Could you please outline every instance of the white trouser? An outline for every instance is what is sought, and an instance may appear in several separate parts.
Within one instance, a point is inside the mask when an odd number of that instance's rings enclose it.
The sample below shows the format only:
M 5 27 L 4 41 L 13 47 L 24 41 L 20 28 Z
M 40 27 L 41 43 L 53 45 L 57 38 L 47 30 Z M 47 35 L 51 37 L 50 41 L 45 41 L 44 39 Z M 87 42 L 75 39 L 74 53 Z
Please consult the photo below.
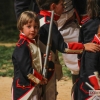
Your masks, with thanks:
M 79 33 L 79 29 L 78 25 L 74 22 L 71 22 L 71 23 L 63 27 L 63 28 L 60 32 L 64 39 L 64 40 L 66 43 L 71 42 L 77 42 L 78 40 Z M 77 74 L 75 75 L 79 74 L 79 70 L 78 63 L 77 54 L 67 54 L 63 53 L 62 55 L 64 60 L 64 62 L 69 69 L 70 69 L 72 74 Z

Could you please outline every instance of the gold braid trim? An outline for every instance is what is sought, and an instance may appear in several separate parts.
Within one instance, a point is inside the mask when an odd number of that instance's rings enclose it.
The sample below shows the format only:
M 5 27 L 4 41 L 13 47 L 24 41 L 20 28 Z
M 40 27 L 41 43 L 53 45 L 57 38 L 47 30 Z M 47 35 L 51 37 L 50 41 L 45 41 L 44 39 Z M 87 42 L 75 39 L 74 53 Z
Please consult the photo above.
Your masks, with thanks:
M 66 49 L 65 48 L 65 52 L 69 54 L 81 54 L 83 51 L 83 49 L 78 50 Z
M 27 75 L 28 79 L 37 84 L 41 83 L 39 82 L 41 81 L 32 74 L 29 74 Z

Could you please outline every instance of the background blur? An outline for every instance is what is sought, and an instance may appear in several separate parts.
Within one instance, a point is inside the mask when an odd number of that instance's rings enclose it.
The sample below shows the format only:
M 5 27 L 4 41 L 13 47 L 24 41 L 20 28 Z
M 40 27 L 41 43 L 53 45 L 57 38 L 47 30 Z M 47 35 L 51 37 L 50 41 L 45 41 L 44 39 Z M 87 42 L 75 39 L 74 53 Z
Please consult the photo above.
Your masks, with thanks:
M 0 3 L 0 42 L 15 42 L 18 38 L 18 32 L 16 26 L 16 18 L 14 10 L 14 0 L 1 0 Z

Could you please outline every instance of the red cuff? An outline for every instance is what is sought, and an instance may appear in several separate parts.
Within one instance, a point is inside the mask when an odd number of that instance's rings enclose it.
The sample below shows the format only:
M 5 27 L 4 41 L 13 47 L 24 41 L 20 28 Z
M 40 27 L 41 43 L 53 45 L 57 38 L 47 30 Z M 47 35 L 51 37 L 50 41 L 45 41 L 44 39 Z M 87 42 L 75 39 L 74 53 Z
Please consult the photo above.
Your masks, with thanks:
M 100 89 L 100 87 L 98 81 L 98 80 L 95 75 L 93 75 L 89 77 L 89 80 L 90 82 L 93 86 L 95 90 L 96 90 Z
M 74 50 L 79 50 L 84 49 L 84 45 L 81 43 L 76 43 L 78 42 L 74 43 L 76 42 L 70 42 L 72 43 L 68 43 L 68 48 Z
M 42 80 L 43 76 L 35 70 L 34 71 L 34 76 L 40 80 Z

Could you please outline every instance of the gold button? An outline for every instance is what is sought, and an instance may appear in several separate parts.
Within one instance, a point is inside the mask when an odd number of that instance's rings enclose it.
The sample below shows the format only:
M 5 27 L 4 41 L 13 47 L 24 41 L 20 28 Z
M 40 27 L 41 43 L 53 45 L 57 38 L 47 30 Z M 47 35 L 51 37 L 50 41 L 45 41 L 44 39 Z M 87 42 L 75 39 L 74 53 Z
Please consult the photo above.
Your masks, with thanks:
M 24 84 L 23 87 L 25 87 Z

